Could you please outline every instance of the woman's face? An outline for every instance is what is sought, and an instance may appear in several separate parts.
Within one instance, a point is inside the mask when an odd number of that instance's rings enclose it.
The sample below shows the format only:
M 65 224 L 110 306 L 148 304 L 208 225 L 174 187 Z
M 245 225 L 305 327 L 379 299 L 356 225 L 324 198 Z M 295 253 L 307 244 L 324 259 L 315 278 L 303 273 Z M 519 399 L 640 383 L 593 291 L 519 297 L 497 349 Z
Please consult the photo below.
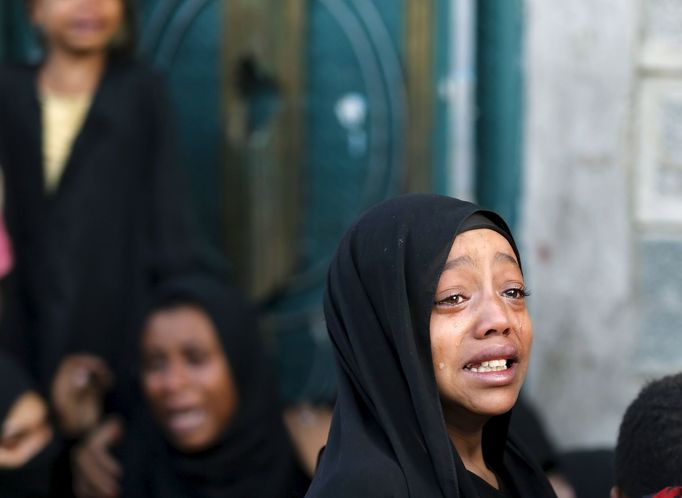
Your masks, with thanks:
M 512 247 L 504 237 L 492 230 L 480 229 L 464 232 L 455 238 L 437 286 L 430 322 L 431 349 L 436 380 L 444 407 L 461 415 L 473 414 L 488 417 L 505 413 L 513 407 L 526 374 L 532 339 L 532 325 L 526 308 L 524 283 L 521 271 Z
M 213 324 L 205 312 L 196 306 L 184 305 L 171 309 L 158 311 L 149 318 L 142 337 L 143 388 L 154 416 L 174 446 L 185 452 L 199 451 L 215 443 L 227 426 L 237 406 L 237 392 L 229 366 Z
M 112 40 L 121 27 L 124 19 L 124 9 L 123 0 L 33 0 L 31 10 L 32 20 L 43 32 L 49 46 L 56 46 L 75 53 L 87 53 L 106 50 Z

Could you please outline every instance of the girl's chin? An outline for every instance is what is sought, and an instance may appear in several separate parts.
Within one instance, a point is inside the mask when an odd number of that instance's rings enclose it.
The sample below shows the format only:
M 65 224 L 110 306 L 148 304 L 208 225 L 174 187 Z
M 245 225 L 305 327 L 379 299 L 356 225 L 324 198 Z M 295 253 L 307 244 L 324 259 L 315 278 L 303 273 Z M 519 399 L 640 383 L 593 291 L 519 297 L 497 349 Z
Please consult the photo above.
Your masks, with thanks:
M 514 390 L 513 392 L 492 394 L 485 394 L 478 396 L 473 403 L 469 402 L 461 402 L 457 400 L 453 400 L 443 403 L 444 409 L 451 412 L 455 418 L 463 417 L 472 420 L 479 419 L 484 423 L 491 418 L 502 415 L 510 411 L 514 406 L 518 397 L 518 391 Z

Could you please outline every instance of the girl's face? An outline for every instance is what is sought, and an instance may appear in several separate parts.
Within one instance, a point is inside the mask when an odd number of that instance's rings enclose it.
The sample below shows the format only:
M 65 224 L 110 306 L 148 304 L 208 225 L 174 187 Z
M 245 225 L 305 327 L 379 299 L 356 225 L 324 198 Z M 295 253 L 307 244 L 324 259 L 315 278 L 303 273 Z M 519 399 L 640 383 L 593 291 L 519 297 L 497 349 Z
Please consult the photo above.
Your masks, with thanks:
M 123 0 L 33 0 L 31 6 L 31 16 L 34 24 L 40 28 L 46 39 L 49 47 L 58 47 L 76 53 L 88 53 L 106 50 L 110 43 L 121 27 L 124 19 L 124 10 Z
M 216 442 L 227 426 L 237 406 L 237 392 L 229 366 L 213 324 L 204 311 L 195 306 L 185 305 L 170 309 L 158 311 L 149 318 L 142 338 L 143 388 L 154 416 L 174 446 L 182 451 L 195 452 L 206 448 Z
M 523 276 L 512 247 L 504 237 L 492 230 L 480 229 L 464 232 L 455 238 L 437 286 L 430 322 L 430 334 L 434 371 L 442 402 L 445 408 L 465 417 L 469 415 L 489 417 L 505 413 L 513 407 L 526 374 L 532 339 L 532 326 L 526 306 Z

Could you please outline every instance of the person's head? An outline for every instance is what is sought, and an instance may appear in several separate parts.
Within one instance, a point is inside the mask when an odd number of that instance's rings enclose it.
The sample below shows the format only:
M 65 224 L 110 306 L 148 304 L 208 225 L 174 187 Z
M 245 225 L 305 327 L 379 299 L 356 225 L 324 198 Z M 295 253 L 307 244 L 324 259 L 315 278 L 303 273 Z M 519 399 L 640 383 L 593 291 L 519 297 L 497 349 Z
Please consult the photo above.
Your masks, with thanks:
M 659 379 L 645 386 L 627 409 L 621 423 L 615 454 L 615 472 L 616 484 L 611 493 L 612 498 L 638 498 L 654 494 L 668 486 L 682 486 L 682 379 L 682 373 Z
M 131 55 L 134 44 L 135 25 L 133 5 L 130 0 L 27 0 L 29 14 L 33 23 L 39 31 L 47 52 L 56 48 L 75 54 L 110 53 L 114 55 Z
M 409 311 L 412 325 L 390 341 L 425 349 L 420 368 L 431 370 L 439 400 L 445 410 L 464 423 L 485 423 L 490 417 L 506 413 L 513 407 L 526 374 L 532 339 L 532 327 L 525 301 L 526 292 L 519 254 L 509 228 L 499 216 L 470 203 L 437 195 L 413 194 L 390 200 L 370 210 L 348 232 L 340 246 L 331 268 L 327 312 L 332 318 L 339 313 L 336 309 L 347 300 L 343 293 L 360 292 L 335 285 L 336 276 L 346 286 L 352 286 L 355 273 L 373 305 L 365 314 L 376 316 L 382 329 L 394 334 L 406 327 L 405 318 L 397 322 L 393 321 Z M 359 312 L 359 306 L 345 310 L 341 320 Z M 395 302 L 396 310 L 387 311 L 386 302 Z
M 194 453 L 231 438 L 235 433 L 246 434 L 254 427 L 277 411 L 272 406 L 276 397 L 271 367 L 260 339 L 256 313 L 239 290 L 207 276 L 192 275 L 174 278 L 161 284 L 153 297 L 141 336 L 142 387 L 154 418 L 169 442 L 181 452 Z
M 201 307 L 190 302 L 178 302 L 156 309 L 148 318 L 142 337 L 143 388 L 153 414 L 173 445 L 182 451 L 193 452 L 202 450 L 214 443 L 225 430 L 237 406 L 237 391 L 229 363 L 212 320 Z
M 532 338 L 532 325 L 525 302 L 526 292 L 519 259 L 508 231 L 481 214 L 476 214 L 466 220 L 454 238 L 436 288 L 430 322 L 430 338 L 435 377 L 444 407 L 459 421 L 478 415 L 485 419 L 508 412 L 515 404 L 527 370 Z

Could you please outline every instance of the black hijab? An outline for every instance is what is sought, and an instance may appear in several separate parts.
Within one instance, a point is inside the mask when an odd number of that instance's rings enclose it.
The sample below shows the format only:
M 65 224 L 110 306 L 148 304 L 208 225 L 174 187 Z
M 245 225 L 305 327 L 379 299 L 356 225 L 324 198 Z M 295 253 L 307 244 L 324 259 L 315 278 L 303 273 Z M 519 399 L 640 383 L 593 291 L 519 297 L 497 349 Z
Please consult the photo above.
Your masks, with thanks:
M 430 498 L 434 497 L 467 498 L 478 496 L 475 486 L 448 438 L 432 364 L 429 330 L 432 305 L 438 281 L 453 241 L 466 222 L 466 229 L 481 227 L 495 229 L 507 238 L 518 258 L 518 252 L 508 227 L 499 216 L 470 203 L 433 194 L 410 194 L 390 200 L 371 209 L 346 233 L 331 264 L 325 299 L 325 313 L 329 334 L 334 345 L 339 373 L 339 389 L 329 438 L 307 498 L 363 496 Z M 507 486 L 518 496 L 538 498 L 554 496 L 542 472 L 507 435 L 509 414 L 491 418 L 483 430 L 483 449 L 486 462 L 498 472 Z M 474 213 L 482 214 L 468 222 Z
M 221 438 L 210 448 L 198 453 L 186 454 L 175 449 L 165 440 L 160 430 L 147 415 L 140 416 L 133 430 L 131 445 L 124 455 L 124 497 L 143 496 L 149 498 L 199 497 L 204 498 L 279 498 L 303 495 L 307 484 L 300 471 L 283 424 L 272 367 L 261 340 L 255 312 L 238 290 L 206 277 L 190 276 L 173 279 L 162 285 L 155 297 L 149 312 L 182 304 L 198 305 L 212 320 L 225 354 L 230 364 L 238 394 L 237 410 Z

